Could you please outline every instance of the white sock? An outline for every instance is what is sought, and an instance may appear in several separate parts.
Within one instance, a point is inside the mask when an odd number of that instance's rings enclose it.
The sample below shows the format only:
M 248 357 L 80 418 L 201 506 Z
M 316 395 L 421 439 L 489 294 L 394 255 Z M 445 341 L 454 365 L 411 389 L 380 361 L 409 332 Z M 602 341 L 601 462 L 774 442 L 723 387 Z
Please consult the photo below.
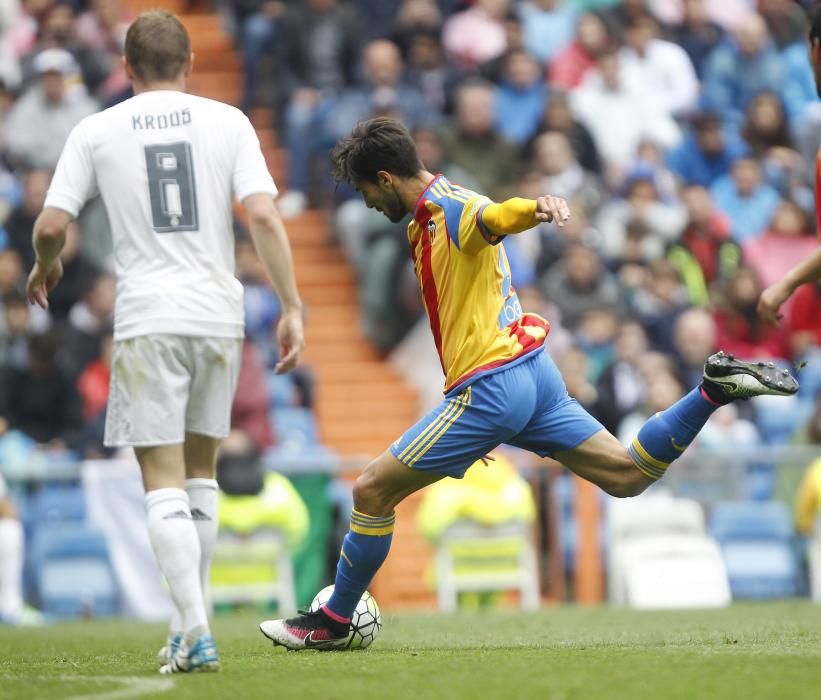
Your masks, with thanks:
M 199 579 L 200 545 L 189 507 L 188 496 L 182 489 L 166 488 L 147 492 L 145 499 L 149 537 L 160 568 L 167 581 L 172 598 L 181 617 L 181 627 L 190 646 L 198 637 L 209 632 L 206 611 Z
M 192 478 L 185 481 L 193 521 L 200 541 L 201 552 L 200 565 L 200 578 L 204 600 L 208 611 L 208 585 L 211 561 L 218 530 L 217 492 L 218 486 L 216 479 Z M 177 634 L 182 632 L 182 616 L 175 606 L 169 627 L 169 636 L 173 637 Z
M 22 577 L 24 546 L 24 535 L 22 526 L 19 520 L 8 518 L 0 519 L 0 617 L 13 621 L 18 619 L 23 609 L 22 584 Z
M 218 486 L 216 479 L 192 478 L 186 480 L 186 491 L 189 497 L 189 502 L 193 520 L 199 537 L 201 548 L 200 571 L 200 578 L 204 597 L 207 599 L 208 586 L 211 562 L 218 532 L 217 490 Z

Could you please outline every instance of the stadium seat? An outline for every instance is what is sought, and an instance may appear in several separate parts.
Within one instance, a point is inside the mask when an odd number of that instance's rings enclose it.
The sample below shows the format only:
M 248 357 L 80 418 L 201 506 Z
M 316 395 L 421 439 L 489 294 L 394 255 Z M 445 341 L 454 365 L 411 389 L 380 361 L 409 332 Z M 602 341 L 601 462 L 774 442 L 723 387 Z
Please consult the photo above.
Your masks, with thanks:
M 81 522 L 85 520 L 86 514 L 86 505 L 84 492 L 81 486 L 72 484 L 50 484 L 46 483 L 31 497 L 30 506 L 30 517 L 34 524 L 57 521 L 66 521 Z
M 532 525 L 526 522 L 516 521 L 494 526 L 486 526 L 470 521 L 463 520 L 455 523 L 445 530 L 436 546 L 436 575 L 439 610 L 450 613 L 458 609 L 458 596 L 460 592 L 475 592 L 513 590 L 519 590 L 521 607 L 526 610 L 537 610 L 540 601 L 536 555 L 532 540 Z
M 230 605 L 275 602 L 279 613 L 285 617 L 296 612 L 296 598 L 291 553 L 283 533 L 273 528 L 261 529 L 247 535 L 222 529 L 214 549 L 210 587 L 210 600 L 215 605 Z
M 55 523 L 38 528 L 32 547 L 32 553 L 36 575 L 38 597 L 44 613 L 58 617 L 91 617 L 116 615 L 120 609 L 119 591 L 111 564 L 105 539 L 99 531 L 86 525 L 73 523 Z
M 706 535 L 704 514 L 700 505 L 693 500 L 672 497 L 662 492 L 631 499 L 610 499 L 608 511 L 609 537 L 608 592 L 610 603 L 644 609 L 700 608 L 727 606 L 731 601 L 727 572 L 718 545 Z
M 799 593 L 799 576 L 798 565 L 793 547 L 793 529 L 789 509 L 781 502 L 725 502 L 717 504 L 714 508 L 711 521 L 711 531 L 720 544 L 729 575 L 731 588 L 734 598 L 751 598 L 755 599 L 789 597 Z

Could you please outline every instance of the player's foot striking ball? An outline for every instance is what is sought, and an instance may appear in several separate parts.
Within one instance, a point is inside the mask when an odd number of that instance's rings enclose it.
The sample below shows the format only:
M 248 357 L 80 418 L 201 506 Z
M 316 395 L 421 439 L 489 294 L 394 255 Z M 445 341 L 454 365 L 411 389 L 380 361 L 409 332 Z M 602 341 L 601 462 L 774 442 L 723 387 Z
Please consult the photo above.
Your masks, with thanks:
M 376 638 L 382 627 L 381 613 L 375 599 L 369 592 L 365 591 L 359 601 L 347 626 L 347 640 L 344 645 L 334 642 L 325 647 L 298 641 L 300 634 L 294 634 L 293 630 L 304 629 L 314 624 L 306 618 L 317 620 L 319 625 L 333 624 L 334 630 L 341 632 L 345 628 L 345 624 L 336 622 L 325 614 L 317 615 L 333 594 L 335 586 L 330 584 L 316 594 L 307 612 L 301 612 L 298 617 L 287 620 L 272 620 L 261 623 L 260 628 L 264 635 L 279 645 L 292 649 L 316 648 L 322 650 L 353 649 L 364 649 L 370 646 Z

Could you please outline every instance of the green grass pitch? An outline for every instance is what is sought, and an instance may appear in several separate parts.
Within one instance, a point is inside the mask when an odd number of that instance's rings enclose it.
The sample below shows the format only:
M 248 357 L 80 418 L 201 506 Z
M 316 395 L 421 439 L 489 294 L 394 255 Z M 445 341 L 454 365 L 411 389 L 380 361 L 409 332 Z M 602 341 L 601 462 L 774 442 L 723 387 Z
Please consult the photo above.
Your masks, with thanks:
M 163 627 L 122 621 L 79 622 L 31 630 L 0 629 L 0 699 L 109 700 L 144 697 L 241 700 L 248 698 L 363 698 L 386 699 L 467 698 L 471 700 L 522 698 L 558 700 L 634 700 L 638 698 L 784 700 L 821 698 L 821 607 L 804 601 L 736 605 L 719 611 L 641 612 L 603 608 L 550 607 L 530 616 L 513 611 L 466 613 L 451 617 L 423 614 L 385 615 L 382 633 L 370 650 L 357 652 L 290 652 L 274 647 L 257 631 L 258 616 L 246 613 L 216 618 L 214 630 L 223 663 L 222 673 L 167 677 L 155 673 L 154 656 L 163 639 Z

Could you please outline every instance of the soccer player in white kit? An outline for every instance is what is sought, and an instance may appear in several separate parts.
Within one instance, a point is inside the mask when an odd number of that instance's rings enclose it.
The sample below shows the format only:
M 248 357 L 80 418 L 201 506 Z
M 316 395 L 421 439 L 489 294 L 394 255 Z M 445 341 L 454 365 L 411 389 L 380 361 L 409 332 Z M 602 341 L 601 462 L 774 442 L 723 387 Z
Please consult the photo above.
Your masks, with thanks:
M 127 31 L 124 65 L 134 87 L 135 97 L 81 121 L 68 138 L 33 235 L 36 260 L 26 287 L 29 300 L 48 308 L 48 293 L 63 274 L 59 257 L 67 227 L 88 200 L 100 193 L 111 221 L 117 284 L 113 356 L 105 441 L 110 447 L 133 446 L 142 469 L 149 536 L 176 607 L 161 672 L 216 670 L 220 661 L 209 629 L 203 592 L 217 531 L 215 460 L 220 440 L 229 434 L 230 411 L 239 372 L 243 331 L 243 288 L 234 275 L 233 200 L 237 199 L 246 210 L 252 239 L 281 302 L 279 373 L 294 368 L 303 347 L 302 305 L 297 291 L 287 236 L 273 199 L 277 193 L 250 122 L 238 109 L 183 92 L 193 64 L 189 35 L 176 17 L 162 10 L 143 13 Z

